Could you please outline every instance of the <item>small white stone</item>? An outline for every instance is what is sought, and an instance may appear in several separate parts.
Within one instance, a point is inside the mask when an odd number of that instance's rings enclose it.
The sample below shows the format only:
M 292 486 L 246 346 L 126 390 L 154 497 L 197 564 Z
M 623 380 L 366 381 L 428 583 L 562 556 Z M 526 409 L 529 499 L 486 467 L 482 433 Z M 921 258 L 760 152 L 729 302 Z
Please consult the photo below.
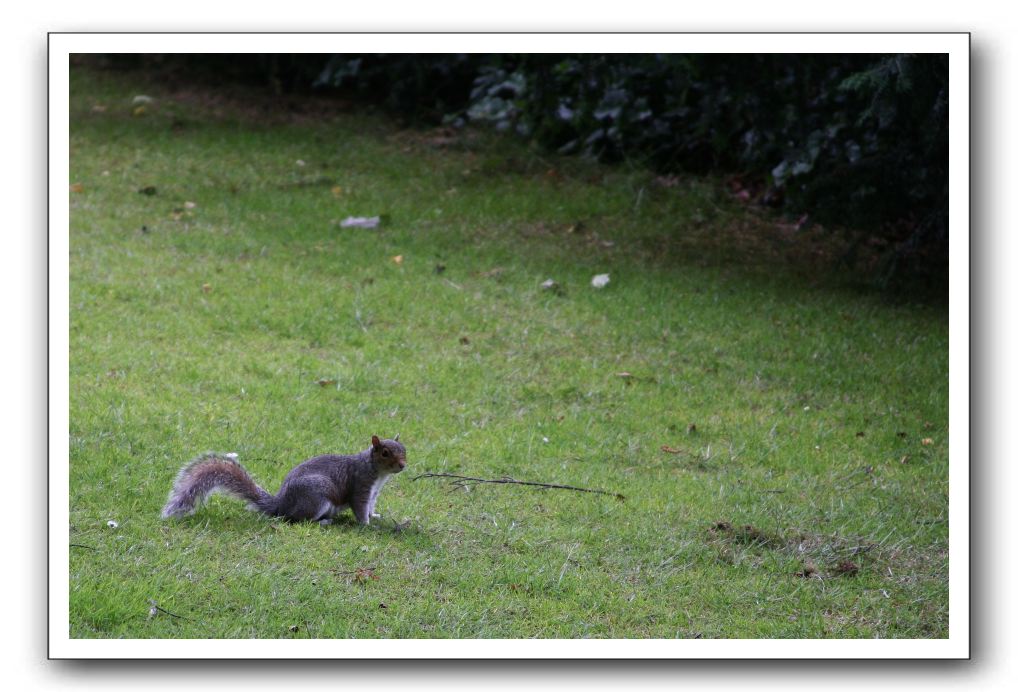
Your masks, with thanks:
M 610 280 L 609 274 L 598 274 L 593 277 L 591 281 L 591 285 L 595 288 L 602 288 L 608 284 Z

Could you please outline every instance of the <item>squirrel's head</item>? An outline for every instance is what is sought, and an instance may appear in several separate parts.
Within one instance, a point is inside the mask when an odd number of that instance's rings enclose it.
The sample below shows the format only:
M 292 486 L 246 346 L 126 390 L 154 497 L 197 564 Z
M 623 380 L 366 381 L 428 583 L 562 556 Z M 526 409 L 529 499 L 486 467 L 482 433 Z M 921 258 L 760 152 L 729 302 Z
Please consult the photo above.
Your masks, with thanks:
M 406 466 L 406 449 L 398 440 L 398 435 L 393 439 L 387 439 L 381 440 L 374 434 L 372 437 L 371 458 L 376 467 L 386 473 L 392 474 L 401 472 Z

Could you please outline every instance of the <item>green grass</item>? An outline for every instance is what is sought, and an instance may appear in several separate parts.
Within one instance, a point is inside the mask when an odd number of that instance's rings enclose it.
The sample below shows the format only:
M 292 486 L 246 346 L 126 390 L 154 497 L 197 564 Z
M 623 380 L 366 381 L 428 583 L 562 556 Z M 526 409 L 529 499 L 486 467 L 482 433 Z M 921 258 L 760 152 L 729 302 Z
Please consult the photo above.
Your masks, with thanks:
M 401 131 L 379 117 L 346 113 L 289 116 L 281 108 L 262 113 L 231 99 L 168 93 L 137 77 L 72 70 L 71 110 L 71 204 L 70 627 L 71 637 L 947 637 L 948 331 L 946 309 L 888 304 L 802 261 L 779 227 L 743 210 L 708 180 L 661 186 L 643 171 L 548 159 L 513 143 L 469 134 L 443 141 L 432 132 Z M 408 448 L 410 468 L 386 487 L 378 506 L 387 519 L 363 529 L 349 519 L 329 527 L 283 524 L 245 511 L 240 502 L 218 497 L 190 519 L 163 523 L 158 513 L 178 467 L 204 450 L 231 451 L 272 492 L 292 465 L 313 454 L 363 450 L 372 436 L 398 433 Z M 622 493 L 626 498 L 507 485 L 454 489 L 438 479 L 411 480 L 426 471 L 570 484 Z M 376 231 L 338 228 L 344 216 L 381 214 L 387 222 Z M 157 98 L 136 116 L 130 98 L 140 92 Z M 610 272 L 611 284 L 595 291 L 589 279 Z M 564 287 L 561 294 L 540 290 L 547 277 Z M 150 599 L 174 614 L 149 617 Z

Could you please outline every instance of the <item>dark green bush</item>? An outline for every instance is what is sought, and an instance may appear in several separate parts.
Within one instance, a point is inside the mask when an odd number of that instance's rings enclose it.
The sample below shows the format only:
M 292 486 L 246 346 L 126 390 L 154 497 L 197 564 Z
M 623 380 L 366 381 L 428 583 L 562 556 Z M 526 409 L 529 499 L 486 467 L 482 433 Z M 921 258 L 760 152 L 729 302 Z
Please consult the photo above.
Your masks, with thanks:
M 755 181 L 756 201 L 826 224 L 861 230 L 860 241 L 876 235 L 889 250 L 886 255 L 888 273 L 943 273 L 947 266 L 947 55 L 792 54 L 602 55 L 521 54 L 517 55 L 335 56 L 317 83 L 352 87 L 410 119 L 453 122 L 484 121 L 533 139 L 550 150 L 584 155 L 611 162 L 629 158 L 661 172 L 734 173 Z

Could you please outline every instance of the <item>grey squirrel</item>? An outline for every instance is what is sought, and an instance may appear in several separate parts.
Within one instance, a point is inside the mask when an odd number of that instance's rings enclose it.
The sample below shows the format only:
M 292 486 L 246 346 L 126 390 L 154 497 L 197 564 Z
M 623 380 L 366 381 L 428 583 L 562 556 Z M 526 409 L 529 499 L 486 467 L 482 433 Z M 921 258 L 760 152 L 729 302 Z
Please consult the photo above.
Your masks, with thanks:
M 274 496 L 258 486 L 247 472 L 235 459 L 235 454 L 208 454 L 198 457 L 180 470 L 162 512 L 162 519 L 190 515 L 213 493 L 222 492 L 248 501 L 249 509 L 295 521 L 310 520 L 328 525 L 336 514 L 350 507 L 359 524 L 368 525 L 372 517 L 379 492 L 391 475 L 401 472 L 406 467 L 406 450 L 397 438 L 381 440 L 373 434 L 370 448 L 354 455 L 322 455 L 311 458 L 294 467 L 284 479 L 278 493 Z

